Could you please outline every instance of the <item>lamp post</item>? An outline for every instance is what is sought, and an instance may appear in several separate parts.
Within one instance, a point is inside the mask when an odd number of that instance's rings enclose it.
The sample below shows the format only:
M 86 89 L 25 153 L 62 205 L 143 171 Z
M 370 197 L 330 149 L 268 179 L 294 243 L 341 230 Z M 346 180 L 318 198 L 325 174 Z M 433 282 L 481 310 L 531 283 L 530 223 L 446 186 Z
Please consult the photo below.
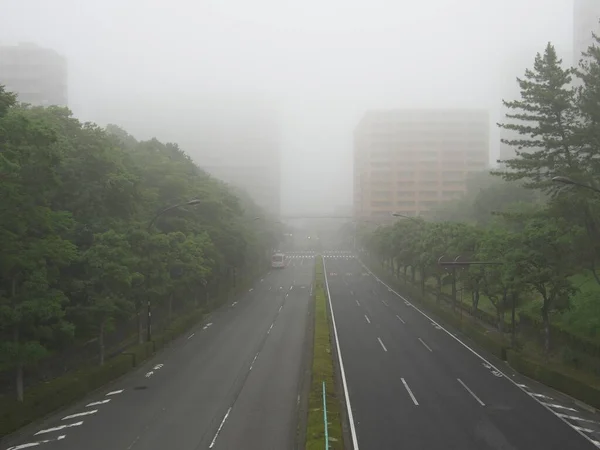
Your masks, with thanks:
M 391 216 L 394 217 L 403 218 L 408 219 L 416 223 L 421 224 L 422 222 L 418 219 L 414 217 L 409 216 L 397 213 L 392 213 Z
M 600 193 L 600 189 L 594 187 L 590 185 L 584 184 L 576 181 L 568 177 L 562 176 L 556 176 L 552 178 L 553 183 L 554 182 L 563 183 L 563 184 L 572 185 L 588 189 L 593 191 L 597 193 Z
M 186 202 L 177 204 L 166 208 L 158 212 L 149 223 L 147 227 L 147 231 L 150 232 L 151 227 L 159 217 L 168 212 L 175 209 L 186 206 L 190 206 L 199 204 L 202 200 L 196 199 Z M 147 342 L 151 341 L 151 301 L 149 296 L 147 299 Z M 149 258 L 149 250 L 147 246 L 146 251 L 146 255 L 148 261 Z M 149 277 L 148 275 L 146 283 L 149 288 Z

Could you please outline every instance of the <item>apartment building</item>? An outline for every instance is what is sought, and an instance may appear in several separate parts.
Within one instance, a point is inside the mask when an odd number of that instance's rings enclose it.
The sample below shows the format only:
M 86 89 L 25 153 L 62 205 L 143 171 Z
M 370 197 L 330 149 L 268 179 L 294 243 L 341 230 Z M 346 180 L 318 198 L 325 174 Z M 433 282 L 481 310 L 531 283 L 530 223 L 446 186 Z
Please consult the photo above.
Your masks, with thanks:
M 593 44 L 592 31 L 600 35 L 600 26 L 599 22 L 600 16 L 600 1 L 596 0 L 574 0 L 573 21 L 573 65 L 577 65 L 581 57 L 582 52 L 587 51 L 588 47 Z
M 0 46 L 0 84 L 5 86 L 6 90 L 17 93 L 19 101 L 37 106 L 48 106 L 52 105 L 67 106 L 68 102 L 68 85 L 67 62 L 65 58 L 53 50 L 41 47 L 31 43 L 22 43 L 12 46 Z
M 394 212 L 409 216 L 425 216 L 442 202 L 462 196 L 466 189 L 466 178 L 470 173 L 482 171 L 489 167 L 489 116 L 486 110 L 456 109 L 424 109 L 420 110 L 389 110 L 368 112 L 355 129 L 354 142 L 354 217 L 360 220 L 385 220 Z

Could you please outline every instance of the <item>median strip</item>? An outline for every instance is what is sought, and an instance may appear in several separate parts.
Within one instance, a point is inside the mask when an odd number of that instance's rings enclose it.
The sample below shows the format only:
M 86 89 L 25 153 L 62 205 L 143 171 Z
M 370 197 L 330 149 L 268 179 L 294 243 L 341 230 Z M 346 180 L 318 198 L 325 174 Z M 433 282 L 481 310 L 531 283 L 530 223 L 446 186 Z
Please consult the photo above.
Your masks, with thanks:
M 324 286 L 323 257 L 318 257 L 316 263 L 315 287 L 313 291 L 315 303 L 313 357 L 311 375 L 305 448 L 307 450 L 321 450 L 327 448 L 334 450 L 343 449 L 341 410 L 341 402 L 337 395 L 334 356 L 330 334 L 330 329 L 326 295 Z

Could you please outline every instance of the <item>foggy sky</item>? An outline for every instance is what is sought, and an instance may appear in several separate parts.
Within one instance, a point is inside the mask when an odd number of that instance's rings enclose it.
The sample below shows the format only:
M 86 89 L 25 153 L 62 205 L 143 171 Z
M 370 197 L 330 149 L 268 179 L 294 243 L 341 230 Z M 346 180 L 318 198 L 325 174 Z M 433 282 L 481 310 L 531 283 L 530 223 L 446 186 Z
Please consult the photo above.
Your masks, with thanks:
M 102 0 L 0 0 L 0 43 L 13 44 L 24 40 L 55 49 L 69 58 L 69 104 L 77 117 L 103 124 L 113 122 L 123 126 L 138 138 L 156 137 L 162 140 L 187 141 L 188 136 L 173 136 L 185 114 L 204 93 L 253 96 L 273 101 L 281 111 L 283 150 L 282 212 L 328 212 L 337 206 L 352 203 L 352 130 L 365 110 L 375 108 L 408 107 L 481 107 L 490 109 L 493 124 L 500 118 L 500 98 L 516 95 L 514 77 L 523 75 L 524 64 L 531 66 L 535 53 L 552 40 L 566 62 L 570 62 L 572 27 L 572 0 L 437 0 L 419 1 L 397 0 Z M 184 148 L 192 157 L 202 149 Z M 496 127 L 492 125 L 492 140 L 498 139 Z M 494 142 L 491 159 L 496 159 L 497 147 Z

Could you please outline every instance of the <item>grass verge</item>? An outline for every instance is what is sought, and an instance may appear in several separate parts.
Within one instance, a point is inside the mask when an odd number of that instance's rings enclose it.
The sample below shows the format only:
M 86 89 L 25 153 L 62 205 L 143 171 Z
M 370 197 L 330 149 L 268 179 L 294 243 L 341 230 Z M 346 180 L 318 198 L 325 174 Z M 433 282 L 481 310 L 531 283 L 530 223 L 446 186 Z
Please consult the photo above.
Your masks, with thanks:
M 313 292 L 313 297 L 315 302 L 313 355 L 309 398 L 305 450 L 322 450 L 328 448 L 333 450 L 343 450 L 341 408 L 341 402 L 337 395 L 338 389 L 336 382 L 334 356 L 332 346 L 326 295 L 324 285 L 324 278 L 322 257 L 317 257 L 315 280 L 315 288 Z M 325 430 L 323 396 L 323 382 L 325 382 L 326 392 L 327 426 L 329 441 L 329 446 L 327 447 L 325 441 Z

